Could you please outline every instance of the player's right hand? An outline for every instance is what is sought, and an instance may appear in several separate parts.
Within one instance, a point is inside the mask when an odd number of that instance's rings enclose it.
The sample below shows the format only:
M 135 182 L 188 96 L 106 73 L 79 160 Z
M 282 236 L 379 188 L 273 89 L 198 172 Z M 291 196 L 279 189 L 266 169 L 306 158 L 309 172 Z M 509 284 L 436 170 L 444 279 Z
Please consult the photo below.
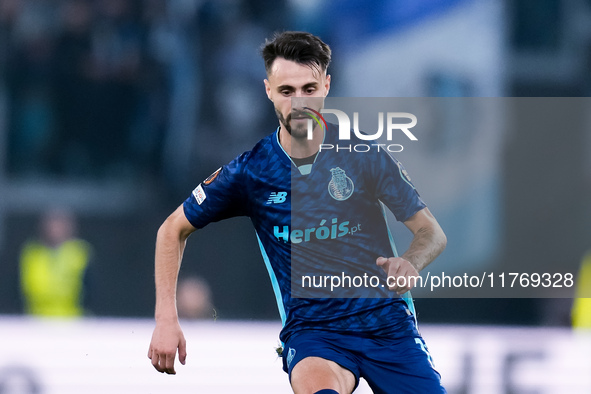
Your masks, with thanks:
M 150 358 L 155 369 L 161 373 L 176 374 L 174 364 L 177 350 L 178 348 L 179 360 L 182 365 L 185 365 L 186 357 L 186 342 L 178 321 L 169 321 L 165 322 L 157 322 L 152 337 L 148 354 L 148 358 Z

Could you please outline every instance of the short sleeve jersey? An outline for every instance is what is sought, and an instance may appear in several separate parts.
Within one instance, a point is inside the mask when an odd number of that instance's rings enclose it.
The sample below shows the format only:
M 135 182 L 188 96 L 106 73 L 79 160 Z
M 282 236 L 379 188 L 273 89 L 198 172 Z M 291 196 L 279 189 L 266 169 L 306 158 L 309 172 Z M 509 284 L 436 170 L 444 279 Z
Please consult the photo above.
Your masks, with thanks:
M 375 264 L 378 257 L 396 255 L 395 245 L 385 219 L 385 207 L 391 210 L 398 221 L 406 221 L 425 206 L 402 165 L 383 149 L 373 153 L 342 149 L 321 149 L 308 175 L 302 175 L 280 145 L 278 130 L 262 140 L 252 149 L 222 167 L 199 185 L 184 203 L 184 214 L 194 227 L 200 229 L 209 223 L 236 216 L 248 216 L 254 225 L 262 255 L 271 279 L 283 325 L 280 338 L 284 343 L 298 330 L 308 329 L 367 335 L 394 335 L 416 329 L 404 319 L 392 319 L 401 312 L 413 313 L 412 300 L 408 294 L 402 298 L 387 289 L 385 272 Z M 337 126 L 329 125 L 324 138 L 325 146 L 339 146 Z

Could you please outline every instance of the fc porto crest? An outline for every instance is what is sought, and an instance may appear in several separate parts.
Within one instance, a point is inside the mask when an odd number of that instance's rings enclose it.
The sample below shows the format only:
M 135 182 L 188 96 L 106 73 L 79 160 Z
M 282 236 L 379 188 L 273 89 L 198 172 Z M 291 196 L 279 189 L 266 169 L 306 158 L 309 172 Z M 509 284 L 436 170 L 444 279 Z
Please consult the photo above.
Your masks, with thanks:
M 332 174 L 332 177 L 328 185 L 328 190 L 331 197 L 338 201 L 343 201 L 348 199 L 352 195 L 354 190 L 354 186 L 353 182 L 339 166 L 330 170 Z

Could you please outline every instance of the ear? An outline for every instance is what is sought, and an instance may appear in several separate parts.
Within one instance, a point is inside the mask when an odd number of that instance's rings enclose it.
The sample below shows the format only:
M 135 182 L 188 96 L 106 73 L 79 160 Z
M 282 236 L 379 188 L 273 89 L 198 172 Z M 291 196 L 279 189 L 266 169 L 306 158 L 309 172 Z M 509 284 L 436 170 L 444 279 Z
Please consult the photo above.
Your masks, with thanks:
M 330 90 L 331 76 L 330 74 L 327 74 L 325 78 L 325 86 L 324 84 L 325 92 L 325 96 L 327 96 Z
M 266 91 L 267 96 L 270 101 L 273 101 L 271 95 L 271 87 L 269 82 L 268 79 L 264 79 L 265 93 Z

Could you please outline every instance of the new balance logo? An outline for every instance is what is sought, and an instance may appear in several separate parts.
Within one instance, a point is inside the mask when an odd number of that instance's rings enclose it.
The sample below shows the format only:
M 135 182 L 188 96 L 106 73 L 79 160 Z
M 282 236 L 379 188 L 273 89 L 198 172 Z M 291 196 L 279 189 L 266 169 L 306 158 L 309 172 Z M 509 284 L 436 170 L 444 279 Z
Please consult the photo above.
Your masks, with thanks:
M 287 192 L 271 192 L 271 193 L 266 203 L 267 204 L 277 204 L 282 203 L 286 201 Z
M 286 363 L 287 361 L 288 369 L 291 364 L 295 356 L 296 352 L 296 350 L 292 348 L 289 348 Z

